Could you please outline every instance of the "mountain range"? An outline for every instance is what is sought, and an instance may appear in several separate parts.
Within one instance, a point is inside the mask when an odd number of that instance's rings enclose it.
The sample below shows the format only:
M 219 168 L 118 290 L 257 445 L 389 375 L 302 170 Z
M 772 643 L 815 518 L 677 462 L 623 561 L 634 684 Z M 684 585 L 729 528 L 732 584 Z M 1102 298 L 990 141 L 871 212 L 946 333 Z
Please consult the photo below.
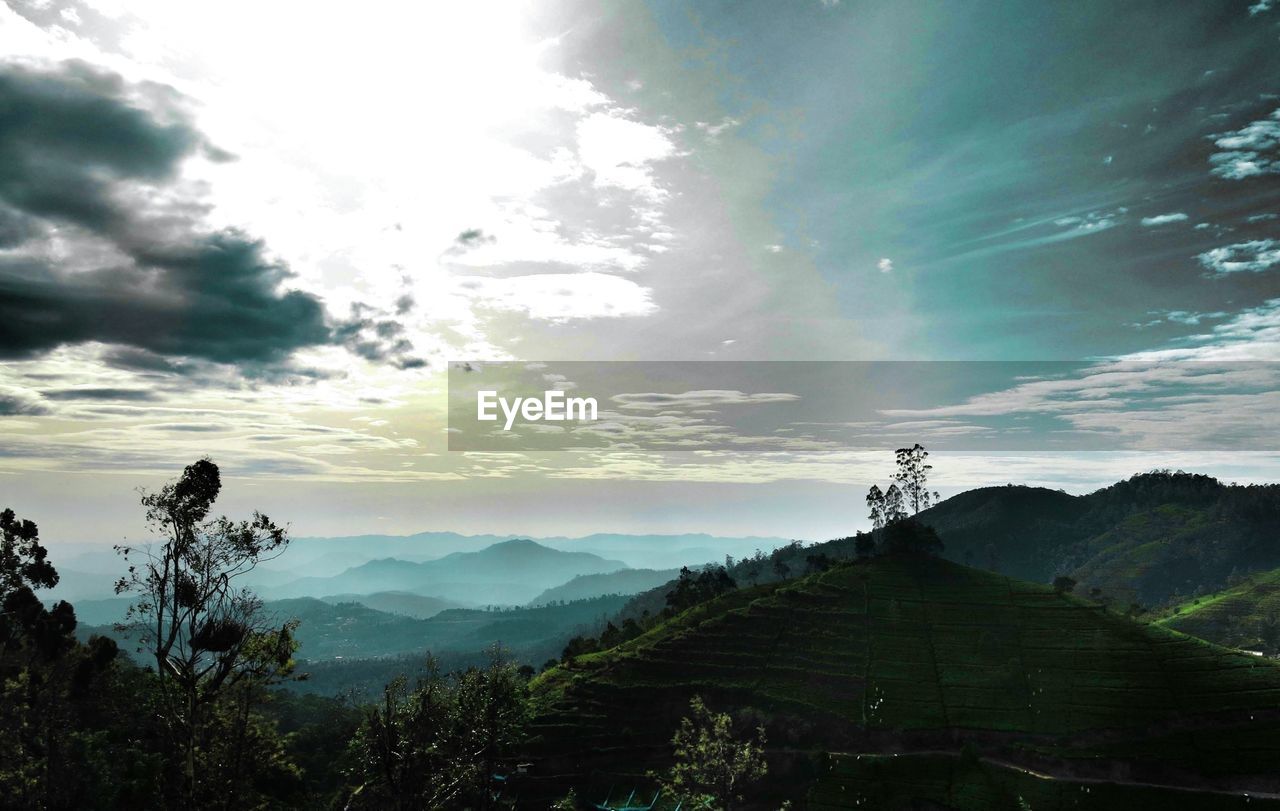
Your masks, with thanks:
M 305 577 L 263 591 L 275 599 L 336 594 L 358 594 L 389 591 L 403 591 L 474 604 L 488 603 L 506 605 L 526 603 L 548 588 L 559 585 L 579 575 L 613 572 L 627 568 L 625 563 L 584 552 L 565 552 L 545 547 L 526 538 L 497 543 L 477 552 L 456 552 L 436 560 L 417 562 L 388 558 L 373 560 L 329 577 Z

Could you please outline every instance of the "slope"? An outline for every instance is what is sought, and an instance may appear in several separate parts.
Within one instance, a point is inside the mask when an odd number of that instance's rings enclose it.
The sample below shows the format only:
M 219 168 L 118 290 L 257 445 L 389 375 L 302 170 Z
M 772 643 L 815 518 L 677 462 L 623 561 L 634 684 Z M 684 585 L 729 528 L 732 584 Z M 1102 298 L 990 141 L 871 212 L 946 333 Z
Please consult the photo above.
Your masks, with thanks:
M 1273 654 L 1280 648 L 1280 568 L 1252 575 L 1243 582 L 1217 593 L 1189 599 L 1174 607 L 1158 621 L 1163 626 L 1200 637 L 1220 644 L 1260 649 Z
M 1077 496 L 1041 488 L 1014 486 L 982 488 L 957 495 L 920 514 L 919 520 L 934 527 L 946 544 L 946 558 L 1036 582 L 1047 582 L 1057 574 L 1071 574 L 1086 589 L 1097 588 L 1118 600 L 1159 606 L 1174 595 L 1219 590 L 1233 573 L 1280 567 L 1280 545 L 1275 544 L 1275 527 L 1280 524 L 1280 486 L 1228 486 L 1208 476 L 1158 471 L 1142 474 L 1087 495 Z
M 956 752 L 965 744 L 1012 763 L 1032 763 L 1046 773 L 1107 778 L 1120 763 L 1131 780 L 1232 789 L 1268 784 L 1280 743 L 1280 666 L 1157 627 L 1142 625 L 1050 589 L 939 560 L 879 558 L 864 564 L 845 565 L 795 581 L 741 590 L 694 609 L 614 650 L 577 659 L 573 667 L 551 670 L 536 682 L 539 709 L 533 755 L 544 788 L 562 789 L 596 771 L 637 774 L 665 765 L 669 740 L 692 695 L 701 694 L 713 708 L 731 709 L 768 729 L 779 777 L 820 771 L 807 752 Z
M 611 573 L 580 575 L 558 586 L 546 590 L 530 601 L 529 605 L 543 605 L 554 601 L 582 599 L 610 594 L 633 595 L 658 587 L 679 577 L 679 570 L 627 569 Z

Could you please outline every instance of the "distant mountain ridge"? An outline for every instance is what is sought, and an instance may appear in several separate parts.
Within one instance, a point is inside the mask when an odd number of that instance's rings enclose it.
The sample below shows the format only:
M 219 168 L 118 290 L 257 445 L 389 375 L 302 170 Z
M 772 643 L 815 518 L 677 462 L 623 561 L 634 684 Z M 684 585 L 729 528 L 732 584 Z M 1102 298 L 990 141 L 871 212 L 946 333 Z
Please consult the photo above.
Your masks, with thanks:
M 529 602 L 530 606 L 544 605 L 551 602 L 577 600 L 610 594 L 623 595 L 634 595 L 662 585 L 678 577 L 679 569 L 654 570 L 650 569 L 627 569 L 611 573 L 580 575 L 563 584 L 546 590 Z
M 450 608 L 424 619 L 377 610 L 355 601 L 331 602 L 309 597 L 268 601 L 263 605 L 266 615 L 279 622 L 296 617 L 300 622 L 295 635 L 300 644 L 298 655 L 301 660 L 363 659 L 428 653 L 478 653 L 497 643 L 512 652 L 540 662 L 557 653 L 570 637 L 593 627 L 619 610 L 627 598 L 611 596 L 546 607 L 493 610 Z M 129 634 L 116 631 L 111 624 L 122 619 L 125 605 L 110 606 L 117 610 L 108 616 L 105 604 L 79 624 L 76 631 L 83 639 L 95 633 L 126 641 Z M 137 644 L 126 642 L 122 646 L 131 652 Z
M 558 551 L 526 539 L 516 539 L 498 543 L 476 552 L 457 552 L 436 560 L 413 562 L 390 558 L 374 560 L 349 569 L 336 576 L 302 578 L 280 586 L 263 590 L 264 596 L 275 599 L 336 594 L 367 594 L 390 591 L 403 591 L 474 604 L 523 604 L 546 589 L 563 583 L 578 575 L 608 573 L 628 568 L 623 561 L 606 559 L 591 553 Z

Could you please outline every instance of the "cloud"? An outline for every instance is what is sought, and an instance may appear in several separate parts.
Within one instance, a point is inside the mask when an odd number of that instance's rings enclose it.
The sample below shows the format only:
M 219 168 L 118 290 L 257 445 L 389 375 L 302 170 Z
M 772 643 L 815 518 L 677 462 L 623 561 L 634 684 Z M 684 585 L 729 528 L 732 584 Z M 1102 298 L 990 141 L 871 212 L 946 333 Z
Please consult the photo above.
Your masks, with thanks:
M 524 313 L 532 318 L 557 322 L 573 319 L 610 318 L 649 315 L 657 311 L 649 289 L 630 280 L 608 274 L 591 271 L 574 273 L 551 273 L 499 278 L 467 277 L 456 283 L 459 293 L 472 299 L 477 306 L 503 311 Z
M 1210 161 L 1213 165 L 1212 174 L 1231 180 L 1239 180 L 1269 174 L 1280 173 L 1280 108 L 1265 118 L 1256 120 L 1237 130 L 1210 136 L 1221 151 L 1210 155 Z
M 1189 218 L 1187 214 L 1180 212 L 1176 212 L 1141 218 L 1141 225 L 1148 227 L 1157 226 L 1186 221 Z
M 1269 239 L 1261 239 L 1238 243 L 1213 249 L 1198 255 L 1198 259 L 1203 267 L 1216 274 L 1221 275 L 1238 272 L 1263 272 L 1280 263 L 1280 241 Z
M 667 191 L 658 184 L 653 174 L 651 164 L 673 156 L 677 150 L 664 128 L 641 123 L 625 117 L 617 111 L 592 113 L 577 124 L 578 149 L 580 162 L 593 173 L 596 186 L 618 188 L 636 193 L 656 202 L 668 197 Z
M 50 410 L 32 393 L 22 389 L 4 386 L 0 388 L 0 416 L 14 416 L 27 415 L 32 416 L 48 414 Z
M 284 360 L 296 349 L 334 341 L 321 301 L 309 293 L 281 289 L 292 273 L 268 255 L 265 244 L 239 231 L 205 226 L 206 207 L 189 195 L 179 179 L 181 163 L 196 156 L 224 160 L 191 125 L 174 90 L 157 84 L 128 84 L 114 75 L 72 61 L 54 69 L 0 66 L 0 239 L 8 249 L 0 260 L 0 355 L 13 359 L 40 355 L 60 346 L 94 342 L 131 347 L 158 355 L 195 357 L 225 363 L 272 363 Z
M 882 273 L 888 273 L 892 272 L 894 268 L 892 260 L 889 258 L 882 258 L 878 261 L 877 266 L 878 270 Z
M 1251 17 L 1271 10 L 1274 4 L 1274 0 L 1259 0 L 1248 7 L 1248 12 Z
M 140 402 L 145 401 L 153 401 L 158 399 L 156 393 L 146 389 L 126 388 L 96 388 L 88 387 L 48 390 L 43 392 L 43 396 L 49 400 L 62 401 L 97 400 L 110 400 Z
M 658 410 L 676 407 L 687 408 L 704 408 L 727 405 L 750 405 L 798 401 L 800 396 L 789 393 L 755 393 L 751 394 L 735 390 L 696 390 L 676 394 L 651 392 L 639 393 L 625 393 L 613 395 L 610 399 L 623 408 L 646 410 Z

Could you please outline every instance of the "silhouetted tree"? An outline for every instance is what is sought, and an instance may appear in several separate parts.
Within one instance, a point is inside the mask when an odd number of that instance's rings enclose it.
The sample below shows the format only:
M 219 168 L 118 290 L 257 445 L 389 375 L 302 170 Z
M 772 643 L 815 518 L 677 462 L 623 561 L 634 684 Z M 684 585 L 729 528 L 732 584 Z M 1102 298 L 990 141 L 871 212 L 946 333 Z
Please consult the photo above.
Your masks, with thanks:
M 938 493 L 928 490 L 928 476 L 933 467 L 927 463 L 929 453 L 917 442 L 910 448 L 902 448 L 895 451 L 896 462 L 898 470 L 894 478 L 901 488 L 905 502 L 913 515 L 930 507 L 931 503 L 939 497 Z
M 889 555 L 902 556 L 933 556 L 942 552 L 944 544 L 933 528 L 913 520 L 901 520 L 887 526 L 884 531 L 884 552 Z
M 904 504 L 902 492 L 894 483 L 886 490 L 884 498 L 885 527 L 908 517 Z
M 666 596 L 667 611 L 668 615 L 678 614 L 696 605 L 736 589 L 737 585 L 724 567 L 710 566 L 695 574 L 687 567 L 683 567 L 674 587 Z
M 885 496 L 878 486 L 873 484 L 868 492 L 866 499 L 866 503 L 869 509 L 869 520 L 871 521 L 873 530 L 878 530 L 884 527 L 886 521 L 885 514 Z
M 1052 586 L 1055 592 L 1059 594 L 1070 593 L 1078 583 L 1075 579 L 1065 575 L 1061 575 L 1054 578 Z
M 164 539 L 160 548 L 116 547 L 129 563 L 128 574 L 117 583 L 116 592 L 137 594 L 138 600 L 129 610 L 127 625 L 156 663 L 165 726 L 172 749 L 179 754 L 182 802 L 189 807 L 199 807 L 209 795 L 227 801 L 226 793 L 244 787 L 243 774 L 234 770 L 256 768 L 270 756 L 228 757 L 216 751 L 228 735 L 244 737 L 257 732 L 251 706 L 262 688 L 289 676 L 293 668 L 295 620 L 275 625 L 263 614 L 261 600 L 248 589 L 237 588 L 237 580 L 283 550 L 288 542 L 286 530 L 257 512 L 250 520 L 234 522 L 225 517 L 210 519 L 208 514 L 222 487 L 218 467 L 210 460 L 202 459 L 187 467 L 179 479 L 141 497 L 150 527 Z M 244 704 L 240 707 L 218 706 L 222 697 Z

